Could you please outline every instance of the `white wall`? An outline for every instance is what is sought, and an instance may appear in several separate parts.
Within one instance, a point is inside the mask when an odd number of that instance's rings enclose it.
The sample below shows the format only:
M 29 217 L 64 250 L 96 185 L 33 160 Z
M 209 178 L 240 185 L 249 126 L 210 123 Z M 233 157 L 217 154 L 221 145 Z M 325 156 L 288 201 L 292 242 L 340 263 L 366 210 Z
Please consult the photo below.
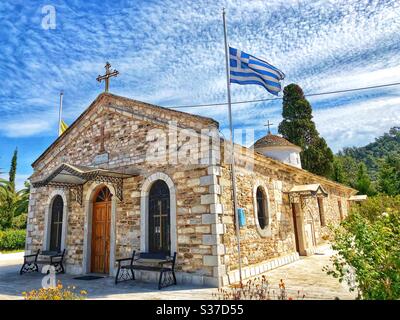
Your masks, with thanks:
M 259 152 L 260 152 L 266 156 L 282 162 L 296 167 L 301 168 L 301 161 L 299 151 L 297 148 L 289 147 L 268 147 L 266 148 L 260 148 L 255 150 Z

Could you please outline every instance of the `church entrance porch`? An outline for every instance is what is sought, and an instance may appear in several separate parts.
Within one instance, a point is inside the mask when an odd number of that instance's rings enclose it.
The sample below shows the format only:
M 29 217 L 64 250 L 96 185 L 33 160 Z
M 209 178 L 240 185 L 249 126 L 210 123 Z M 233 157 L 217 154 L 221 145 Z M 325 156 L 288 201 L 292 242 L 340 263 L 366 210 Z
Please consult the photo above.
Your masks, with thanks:
M 317 245 L 315 225 L 315 222 L 311 213 L 310 209 L 306 209 L 305 203 L 311 199 L 315 199 L 316 202 L 318 197 L 326 197 L 327 194 L 323 188 L 318 184 L 312 184 L 308 185 L 299 185 L 295 186 L 290 190 L 289 195 L 292 211 L 293 227 L 296 251 L 300 254 L 298 255 L 307 256 L 313 254 Z

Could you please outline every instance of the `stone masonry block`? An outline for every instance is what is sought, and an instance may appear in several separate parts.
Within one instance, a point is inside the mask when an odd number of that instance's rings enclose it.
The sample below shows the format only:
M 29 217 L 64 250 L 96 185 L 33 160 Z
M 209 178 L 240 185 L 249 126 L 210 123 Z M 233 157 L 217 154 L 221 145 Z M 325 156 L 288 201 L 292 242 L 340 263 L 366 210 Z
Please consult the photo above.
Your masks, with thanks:
M 214 245 L 212 248 L 212 254 L 218 256 L 225 255 L 226 251 L 225 245 L 221 244 L 217 244 L 219 245 Z
M 219 263 L 218 262 L 219 257 L 217 256 L 210 255 L 207 255 L 203 256 L 203 264 L 206 266 L 218 266 Z
M 226 274 L 226 269 L 225 265 L 221 265 L 217 266 L 214 266 L 213 269 L 213 276 L 215 277 L 219 277 L 225 274 Z
M 214 245 L 218 244 L 218 236 L 216 235 L 203 235 L 202 240 L 203 245 Z
M 217 166 L 209 166 L 208 169 L 208 174 L 211 175 L 221 176 L 221 167 Z
M 201 195 L 201 204 L 214 204 L 219 202 L 218 196 L 215 194 L 208 194 L 206 195 Z
M 209 193 L 211 194 L 215 194 L 220 195 L 221 193 L 221 187 L 218 185 L 210 185 L 209 188 Z
M 222 214 L 223 212 L 223 208 L 222 204 L 217 203 L 215 204 L 211 204 L 210 207 L 210 213 L 215 214 Z
M 201 186 L 205 186 L 217 184 L 217 180 L 216 176 L 212 175 L 207 175 L 209 176 L 204 176 L 200 177 L 200 184 Z
M 202 224 L 213 224 L 218 223 L 218 215 L 212 214 L 203 214 L 202 217 Z
M 223 234 L 225 230 L 224 229 L 224 225 L 222 224 L 213 224 L 212 227 L 212 234 L 218 235 Z

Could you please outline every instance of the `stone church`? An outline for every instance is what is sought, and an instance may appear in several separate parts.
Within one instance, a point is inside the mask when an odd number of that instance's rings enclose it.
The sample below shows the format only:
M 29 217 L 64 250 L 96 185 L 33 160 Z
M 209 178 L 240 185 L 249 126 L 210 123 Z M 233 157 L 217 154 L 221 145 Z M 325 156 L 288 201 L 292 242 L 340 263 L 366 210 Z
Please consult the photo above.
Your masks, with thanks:
M 116 259 L 130 256 L 132 251 L 177 253 L 177 278 L 180 283 L 220 286 L 239 281 L 236 228 L 233 208 L 229 144 L 219 135 L 219 124 L 212 119 L 156 106 L 108 93 L 102 93 L 57 140 L 52 143 L 32 165 L 35 173 L 29 178 L 32 184 L 29 207 L 26 244 L 27 254 L 39 249 L 57 251 L 66 249 L 66 271 L 72 274 L 100 273 L 114 275 L 116 271 Z M 269 133 L 249 148 L 235 144 L 236 173 L 238 205 L 245 220 L 240 226 L 240 240 L 243 278 L 247 278 L 299 259 L 299 255 L 311 255 L 326 239 L 329 224 L 339 223 L 347 214 L 356 190 L 310 173 L 301 168 L 300 149 L 281 137 Z M 137 277 L 150 281 L 154 275 L 143 270 Z

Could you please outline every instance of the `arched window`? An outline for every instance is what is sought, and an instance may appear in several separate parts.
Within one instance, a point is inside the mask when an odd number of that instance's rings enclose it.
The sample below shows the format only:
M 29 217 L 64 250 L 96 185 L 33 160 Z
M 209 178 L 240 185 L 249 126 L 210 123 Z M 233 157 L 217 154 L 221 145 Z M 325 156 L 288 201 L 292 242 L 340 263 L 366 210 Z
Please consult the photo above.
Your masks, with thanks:
M 256 193 L 257 213 L 257 217 L 259 225 L 261 229 L 265 229 L 268 223 L 268 219 L 267 214 L 268 214 L 267 209 L 267 201 L 266 196 L 262 188 L 259 186 L 257 189 Z
M 62 197 L 58 194 L 53 200 L 51 216 L 50 233 L 50 243 L 49 250 L 54 251 L 61 251 L 62 226 L 63 220 L 63 209 L 64 205 Z
M 95 202 L 107 202 L 111 201 L 112 195 L 109 189 L 106 186 L 99 190 L 99 191 L 96 197 Z
M 168 186 L 163 180 L 157 180 L 152 184 L 149 194 L 149 209 L 148 226 L 149 252 L 170 254 L 171 245 L 170 234 L 170 194 Z

